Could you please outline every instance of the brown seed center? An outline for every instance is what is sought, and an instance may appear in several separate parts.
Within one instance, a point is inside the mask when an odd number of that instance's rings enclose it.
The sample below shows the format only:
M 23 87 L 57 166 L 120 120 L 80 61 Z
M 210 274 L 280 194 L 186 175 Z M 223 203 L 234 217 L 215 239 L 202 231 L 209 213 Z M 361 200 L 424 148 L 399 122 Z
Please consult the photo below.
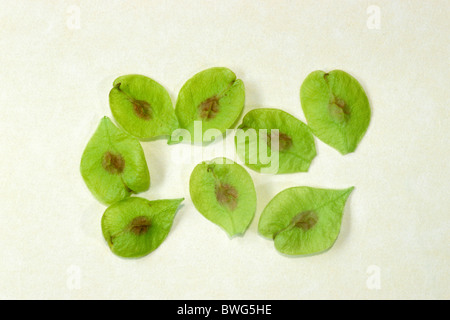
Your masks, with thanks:
M 350 114 L 350 108 L 343 99 L 341 99 L 333 95 L 329 102 L 328 108 L 331 116 L 335 122 L 340 123 L 346 122 L 349 120 Z
M 149 103 L 145 101 L 141 100 L 131 100 L 132 106 L 133 104 L 133 109 L 136 115 L 140 118 L 144 120 L 150 120 L 152 117 L 152 109 Z
M 208 120 L 216 117 L 216 116 L 219 111 L 219 100 L 216 95 L 212 97 L 207 99 L 200 104 L 198 108 L 199 109 L 200 117 L 203 119 Z
M 124 171 L 125 165 L 125 161 L 121 155 L 117 153 L 115 153 L 108 151 L 103 156 L 102 163 L 102 167 L 108 172 L 112 174 L 120 174 Z
M 140 216 L 133 219 L 129 227 L 130 231 L 136 235 L 142 235 L 146 233 L 148 233 L 147 232 L 151 226 L 151 221 L 146 217 L 144 216 Z
M 152 110 L 151 106 L 147 101 L 141 100 L 137 100 L 121 89 L 121 83 L 118 83 L 114 86 L 123 94 L 124 94 L 131 104 L 132 104 L 134 113 L 140 118 L 144 120 L 150 120 L 152 117 Z
M 296 227 L 301 229 L 305 231 L 309 230 L 315 226 L 317 224 L 318 220 L 318 215 L 313 211 L 304 211 L 306 212 L 302 212 L 295 216 L 292 220 L 292 224 Z
M 218 183 L 215 188 L 216 198 L 219 203 L 224 206 L 230 208 L 228 209 L 232 210 L 236 209 L 237 205 L 238 193 L 236 189 L 232 186 L 228 184 L 224 184 Z
M 272 147 L 272 142 L 273 140 L 278 139 L 278 150 L 280 151 L 284 151 L 289 149 L 292 145 L 293 144 L 292 139 L 289 135 L 279 132 L 280 133 L 272 132 L 269 134 L 267 134 L 267 143 L 269 147 Z

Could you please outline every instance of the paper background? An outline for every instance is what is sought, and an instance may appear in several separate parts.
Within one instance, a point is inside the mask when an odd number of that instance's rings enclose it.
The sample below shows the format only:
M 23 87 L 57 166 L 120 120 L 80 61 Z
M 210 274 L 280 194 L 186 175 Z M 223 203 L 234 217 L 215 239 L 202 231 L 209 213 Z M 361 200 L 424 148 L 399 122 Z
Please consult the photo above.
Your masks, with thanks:
M 450 9 L 448 1 L 235 1 L 15 1 L 3 1 L 0 14 L 0 143 L 2 154 L 0 158 L 0 299 L 338 299 L 449 299 L 449 271 L 450 147 L 448 142 L 450 113 L 448 92 Z M 80 155 L 102 116 L 109 115 L 108 94 L 115 77 L 130 73 L 144 74 L 160 82 L 169 92 L 174 103 L 182 84 L 195 73 L 211 66 L 227 66 L 246 84 L 246 112 L 255 107 L 278 107 L 305 121 L 300 105 L 299 86 L 311 71 L 341 69 L 353 74 L 364 87 L 371 103 L 372 119 L 367 133 L 355 153 L 343 156 L 316 138 L 317 155 L 308 173 L 274 176 L 261 175 L 251 171 L 258 194 L 258 206 L 255 218 L 244 236 L 230 240 L 224 232 L 197 212 L 190 201 L 188 185 L 189 176 L 196 162 L 179 164 L 178 156 L 190 150 L 188 145 L 167 146 L 164 140 L 143 143 L 152 179 L 150 191 L 139 195 L 149 199 L 186 197 L 167 240 L 152 255 L 136 260 L 125 260 L 112 255 L 101 235 L 100 220 L 105 207 L 97 202 L 85 186 L 79 172 Z M 340 236 L 332 249 L 323 254 L 301 258 L 288 258 L 278 253 L 271 242 L 257 234 L 257 224 L 261 211 L 273 196 L 285 188 L 300 185 L 329 188 L 356 187 L 347 204 Z M 224 155 L 235 157 L 232 148 L 225 151 L 219 146 L 194 149 L 205 160 Z M 232 143 L 233 135 L 225 140 Z

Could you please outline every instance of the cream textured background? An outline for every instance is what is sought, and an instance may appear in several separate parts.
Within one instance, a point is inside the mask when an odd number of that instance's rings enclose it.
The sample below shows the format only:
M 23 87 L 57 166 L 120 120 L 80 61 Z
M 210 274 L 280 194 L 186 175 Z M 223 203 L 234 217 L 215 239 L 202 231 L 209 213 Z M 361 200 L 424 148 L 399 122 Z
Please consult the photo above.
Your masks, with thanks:
M 169 299 L 351 299 L 356 298 L 369 299 L 450 299 L 450 230 L 449 108 L 449 66 L 450 6 L 448 1 L 316 1 L 288 1 L 272 0 L 250 1 L 105 1 L 14 1 L 2 1 L 0 12 L 0 177 L 0 299 L 88 299 L 92 298 Z M 177 155 L 190 149 L 187 145 L 167 146 L 164 140 L 143 143 L 152 177 L 152 187 L 141 196 L 151 199 L 185 197 L 184 206 L 179 210 L 168 238 L 154 253 L 140 260 L 125 260 L 112 255 L 102 237 L 100 220 L 105 207 L 97 202 L 84 185 L 79 172 L 81 153 L 103 114 L 109 116 L 108 94 L 115 77 L 129 73 L 140 73 L 153 78 L 167 88 L 174 102 L 183 83 L 196 72 L 212 66 L 230 67 L 246 84 L 247 111 L 257 106 L 282 108 L 304 121 L 299 99 L 299 87 L 308 73 L 314 70 L 343 69 L 354 75 L 366 89 L 372 108 L 371 126 L 355 153 L 343 156 L 316 138 L 317 155 L 308 173 L 266 177 L 251 171 L 258 193 L 258 210 L 246 235 L 230 240 L 225 233 L 198 213 L 190 202 L 188 186 L 189 175 L 196 163 L 176 163 Z M 290 258 L 278 254 L 272 243 L 257 234 L 257 223 L 262 209 L 274 195 L 285 188 L 299 185 L 332 188 L 356 187 L 346 206 L 341 233 L 334 247 L 326 253 L 310 257 Z M 380 10 L 380 29 L 369 28 L 371 13 L 366 10 L 373 5 Z M 206 159 L 223 155 L 221 148 L 195 148 Z

